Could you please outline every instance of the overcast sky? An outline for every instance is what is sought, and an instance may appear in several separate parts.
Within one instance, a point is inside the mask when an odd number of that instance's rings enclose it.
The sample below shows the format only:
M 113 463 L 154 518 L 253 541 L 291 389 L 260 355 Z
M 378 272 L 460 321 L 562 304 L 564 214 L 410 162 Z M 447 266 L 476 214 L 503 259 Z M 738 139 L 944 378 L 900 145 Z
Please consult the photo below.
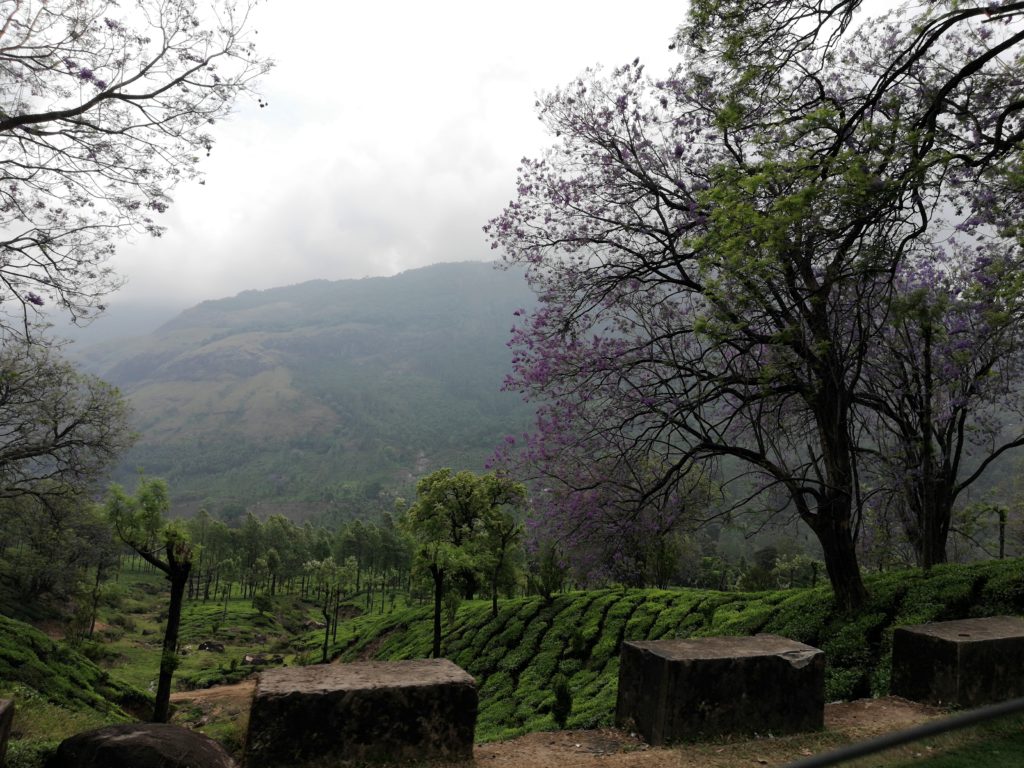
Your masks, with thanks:
M 536 95 L 568 81 L 590 64 L 617 66 L 639 56 L 653 73 L 667 70 L 677 59 L 667 46 L 685 11 L 682 2 L 646 0 L 628 5 L 608 0 L 516 0 L 502 3 L 477 0 L 393 0 L 389 2 L 329 2 L 325 0 L 271 0 L 258 8 L 255 26 L 261 51 L 278 62 L 261 87 L 269 108 L 243 102 L 230 120 L 219 125 L 213 155 L 205 160 L 206 184 L 179 186 L 172 209 L 162 219 L 169 229 L 159 241 L 141 236 L 122 246 L 113 264 L 128 283 L 109 299 L 112 310 L 141 302 L 181 308 L 203 300 L 318 278 L 335 279 L 383 275 L 442 261 L 492 258 L 480 228 L 513 196 L 516 166 L 523 155 L 536 155 L 548 141 L 533 110 Z

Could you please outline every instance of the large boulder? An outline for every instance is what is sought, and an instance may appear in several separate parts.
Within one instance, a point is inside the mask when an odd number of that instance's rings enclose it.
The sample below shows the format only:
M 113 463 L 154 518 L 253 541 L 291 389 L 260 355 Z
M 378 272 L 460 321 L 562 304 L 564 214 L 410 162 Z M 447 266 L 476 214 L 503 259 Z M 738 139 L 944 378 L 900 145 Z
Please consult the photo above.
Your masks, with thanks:
M 821 729 L 824 716 L 824 653 L 820 650 L 776 635 L 757 635 L 753 637 L 717 637 L 673 640 L 624 642 L 621 647 L 616 722 L 617 726 L 637 730 L 649 744 L 659 745 L 726 734 L 779 734 Z
M 235 768 L 235 762 L 217 742 L 202 734 L 169 724 L 132 723 L 112 725 L 72 736 L 61 743 L 47 768 Z
M 247 768 L 284 768 L 335 765 L 349 763 L 471 759 L 478 702 L 475 682 L 471 676 L 450 661 L 437 659 L 388 662 L 371 662 L 272 669 L 260 674 L 250 714 L 244 761 Z
M 937 705 L 963 707 L 972 707 L 1024 696 L 1024 619 L 1008 616 L 938 622 L 896 628 L 893 635 L 891 692 L 909 699 Z
M 13 700 L 0 700 L 0 768 L 5 765 L 6 751 L 13 721 L 15 708 Z

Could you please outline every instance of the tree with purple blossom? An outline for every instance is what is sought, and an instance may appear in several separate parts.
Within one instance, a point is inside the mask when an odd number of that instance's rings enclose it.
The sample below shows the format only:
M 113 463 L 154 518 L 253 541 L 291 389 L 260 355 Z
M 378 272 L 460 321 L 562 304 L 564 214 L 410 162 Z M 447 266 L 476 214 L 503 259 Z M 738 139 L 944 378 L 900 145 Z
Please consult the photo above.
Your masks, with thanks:
M 0 303 L 7 312 L 0 322 L 3 337 L 29 336 L 40 306 L 52 305 L 68 313 L 73 320 L 86 320 L 102 308 L 102 297 L 119 284 L 106 263 L 118 240 L 131 232 L 162 233 L 157 215 L 167 210 L 176 184 L 199 177 L 198 159 L 212 149 L 209 125 L 228 115 L 240 96 L 252 93 L 256 78 L 267 71 L 270 63 L 256 55 L 247 22 L 253 4 L 212 0 L 205 8 L 195 0 L 143 0 L 128 10 L 109 0 L 28 0 L 5 4 L 0 11 Z
M 926 568 L 946 561 L 946 546 L 957 501 L 1005 453 L 1024 444 L 1024 388 L 1024 277 L 1019 249 L 1009 240 L 958 245 L 955 258 L 940 265 L 930 262 L 906 265 L 897 278 L 898 299 L 892 303 L 890 321 L 868 367 L 862 401 L 872 413 L 869 422 L 878 449 L 874 466 L 879 475 L 874 481 L 880 502 L 895 513 L 920 565 Z
M 943 211 L 1001 238 L 1021 197 L 1011 180 L 1019 174 L 1024 74 L 1015 53 L 1024 39 L 1018 5 L 931 4 L 909 23 L 898 13 L 849 29 L 854 2 L 723 3 L 698 1 L 678 38 L 685 62 L 661 80 L 648 78 L 637 61 L 606 75 L 592 71 L 540 101 L 541 118 L 558 141 L 542 159 L 522 161 L 517 198 L 485 230 L 509 262 L 524 265 L 541 305 L 513 331 L 514 371 L 507 384 L 540 401 L 537 433 L 528 439 L 525 455 L 537 476 L 566 483 L 571 501 L 615 496 L 611 509 L 628 520 L 656 498 L 671 498 L 693 473 L 708 473 L 724 457 L 743 463 L 755 479 L 750 497 L 782 497 L 817 536 L 839 605 L 854 608 L 866 597 L 855 548 L 864 503 L 865 479 L 881 409 L 871 409 L 868 367 L 889 340 L 888 329 L 902 302 L 898 277 L 908 264 L 937 260 Z M 551 512 L 586 528 L 595 503 Z M 756 36 L 768 28 L 779 45 L 761 47 Z

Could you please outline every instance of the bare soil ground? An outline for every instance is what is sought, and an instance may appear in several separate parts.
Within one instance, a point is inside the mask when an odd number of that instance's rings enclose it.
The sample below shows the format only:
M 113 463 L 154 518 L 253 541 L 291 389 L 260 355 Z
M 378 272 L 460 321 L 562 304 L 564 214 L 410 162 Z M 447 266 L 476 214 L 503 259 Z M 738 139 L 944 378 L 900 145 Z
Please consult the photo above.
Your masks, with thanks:
M 734 768 L 738 766 L 776 766 L 848 743 L 913 726 L 943 714 L 942 710 L 893 697 L 825 705 L 825 731 L 777 738 L 734 739 L 664 748 L 650 748 L 633 734 L 613 729 L 532 733 L 508 741 L 480 744 L 475 748 L 473 765 L 483 768 L 662 768 Z M 172 694 L 172 702 L 202 709 L 205 721 L 247 714 L 256 682 L 250 680 L 238 684 Z

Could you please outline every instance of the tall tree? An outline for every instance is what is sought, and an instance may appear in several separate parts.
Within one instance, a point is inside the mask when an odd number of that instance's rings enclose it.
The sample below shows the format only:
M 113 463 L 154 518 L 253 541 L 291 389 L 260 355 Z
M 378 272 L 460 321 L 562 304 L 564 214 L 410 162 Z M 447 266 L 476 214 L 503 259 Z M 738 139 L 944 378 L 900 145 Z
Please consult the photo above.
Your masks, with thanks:
M 105 509 L 118 537 L 149 563 L 164 573 L 170 585 L 170 597 L 161 657 L 157 689 L 152 722 L 163 723 L 168 721 L 172 675 L 177 665 L 177 645 L 183 599 L 192 565 L 192 548 L 182 527 L 166 520 L 170 505 L 167 484 L 161 479 L 141 479 L 133 496 L 127 495 L 121 486 L 113 485 L 108 491 L 105 502 Z
M 896 512 L 919 565 L 926 568 L 946 561 L 946 547 L 956 502 L 1004 453 L 1024 445 L 1024 386 L 1024 276 L 1017 247 L 1004 241 L 962 247 L 954 262 L 915 264 L 898 275 L 899 298 L 892 308 L 891 322 L 868 365 L 865 392 L 859 397 L 877 416 L 869 422 L 879 449 L 876 463 L 882 475 L 879 479 L 880 502 Z
M 445 468 L 424 477 L 417 483 L 417 500 L 407 511 L 404 523 L 414 543 L 414 567 L 426 570 L 430 575 L 433 588 L 433 629 L 432 656 L 440 658 L 442 633 L 441 617 L 445 591 L 453 588 L 451 581 L 456 575 L 475 580 L 474 572 L 479 566 L 476 560 L 476 548 L 483 533 L 485 519 L 496 515 L 498 507 L 516 503 L 525 496 L 525 489 L 519 484 L 499 475 L 478 476 L 468 470 L 455 473 Z
M 116 240 L 130 231 L 162 232 L 156 217 L 170 206 L 170 193 L 180 181 L 197 179 L 199 158 L 209 154 L 214 142 L 208 126 L 227 116 L 238 97 L 251 92 L 255 81 L 270 65 L 256 54 L 247 26 L 253 4 L 215 1 L 201 5 L 194 0 L 145 0 L 124 8 L 108 0 L 28 0 L 4 4 L 0 11 L 0 234 L 0 281 L 4 288 L 3 300 L 16 306 L 16 315 L 2 318 L 3 333 L 29 334 L 34 311 L 50 302 L 80 320 L 102 309 L 101 298 L 119 282 L 106 265 Z
M 640 465 L 666 468 L 653 481 L 635 484 L 635 506 L 678 486 L 683 470 L 727 456 L 744 463 L 760 478 L 753 495 L 769 496 L 778 489 L 818 538 L 838 602 L 849 609 L 866 597 L 854 547 L 860 521 L 864 425 L 859 400 L 867 358 L 882 336 L 894 294 L 893 277 L 907 260 L 932 254 L 944 227 L 936 212 L 950 208 L 967 221 L 993 219 L 991 199 L 1014 168 L 1022 134 L 1021 63 L 1006 56 L 1022 41 L 1016 10 L 1000 5 L 994 27 L 982 23 L 988 7 L 933 3 L 911 24 L 896 16 L 849 31 L 847 14 L 857 2 L 707 2 L 697 2 L 680 37 L 686 62 L 661 80 L 648 79 L 637 61 L 605 77 L 593 71 L 541 101 L 541 117 L 560 140 L 541 161 L 523 161 L 518 199 L 486 227 L 495 247 L 504 246 L 507 260 L 525 266 L 542 306 L 516 329 L 515 371 L 509 384 L 543 401 L 537 426 L 574 473 L 569 482 L 587 488 L 586 468 L 597 460 L 612 462 L 621 478 Z M 756 33 L 768 30 L 786 49 L 760 45 Z

